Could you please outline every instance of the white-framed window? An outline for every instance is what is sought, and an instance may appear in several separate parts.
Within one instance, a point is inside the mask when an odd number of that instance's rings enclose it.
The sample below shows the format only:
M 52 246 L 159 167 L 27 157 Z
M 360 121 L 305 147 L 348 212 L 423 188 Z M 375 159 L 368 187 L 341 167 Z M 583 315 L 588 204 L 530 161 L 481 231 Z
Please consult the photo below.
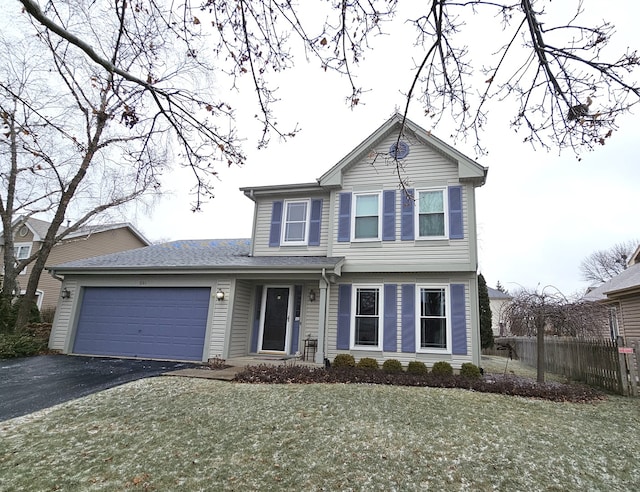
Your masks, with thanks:
M 284 206 L 284 217 L 282 231 L 282 239 L 281 243 L 285 245 L 304 245 L 308 243 L 310 210 L 310 200 L 298 200 L 296 201 L 285 201 Z
M 25 259 L 29 257 L 31 253 L 31 247 L 32 247 L 31 243 L 14 243 L 14 255 L 17 262 Z M 24 275 L 28 272 L 26 266 L 20 273 L 20 275 Z
M 416 291 L 417 295 L 416 310 L 416 352 L 432 352 L 451 353 L 450 292 L 448 285 L 418 285 Z
M 353 193 L 352 226 L 351 236 L 353 241 L 369 241 L 381 239 L 381 194 L 379 192 L 367 193 Z
M 351 348 L 358 349 L 381 350 L 383 337 L 382 335 L 383 325 L 382 319 L 383 293 L 382 285 L 354 285 L 352 293 Z
M 415 223 L 416 236 L 420 239 L 446 239 L 448 236 L 448 215 L 447 210 L 448 206 L 446 188 L 431 188 L 416 191 L 416 206 Z

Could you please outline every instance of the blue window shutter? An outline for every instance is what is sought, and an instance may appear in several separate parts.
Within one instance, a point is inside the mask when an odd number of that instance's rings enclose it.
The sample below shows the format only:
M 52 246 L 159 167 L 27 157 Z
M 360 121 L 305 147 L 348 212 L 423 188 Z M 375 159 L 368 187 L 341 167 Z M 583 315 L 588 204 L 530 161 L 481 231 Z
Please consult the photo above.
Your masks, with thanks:
M 271 247 L 278 247 L 280 244 L 281 230 L 283 211 L 283 201 L 274 201 L 272 206 L 271 229 L 270 228 L 269 245 Z
M 465 284 L 451 284 L 450 288 L 451 294 L 451 311 L 452 353 L 456 355 L 467 355 L 467 332 L 466 313 L 465 288 Z
M 338 309 L 337 332 L 337 341 L 336 348 L 339 350 L 348 350 L 350 345 L 350 334 L 351 312 L 351 300 L 352 284 L 340 284 L 338 292 Z
M 450 186 L 448 189 L 449 222 L 449 239 L 464 239 L 463 220 L 462 193 L 462 186 Z
M 408 240 L 414 240 L 414 219 L 415 201 L 414 199 L 415 195 L 413 189 L 407 189 L 402 192 L 403 197 L 402 198 L 401 225 L 401 238 L 403 241 Z
M 395 204 L 396 200 L 396 195 L 395 190 L 387 190 L 383 192 L 383 218 L 382 237 L 383 241 L 395 241 L 396 225 L 396 208 Z
M 254 316 L 252 329 L 251 346 L 251 353 L 257 353 L 258 349 L 258 342 L 260 325 L 260 321 L 262 298 L 262 291 L 263 287 L 260 285 L 256 287 L 255 297 Z
M 321 221 L 323 201 L 322 199 L 315 199 L 311 201 L 310 227 L 309 232 L 309 246 L 320 246 Z
M 344 192 L 339 194 L 339 206 L 338 229 L 338 242 L 350 242 L 351 224 L 351 204 L 352 194 L 349 192 Z
M 383 350 L 387 352 L 397 352 L 397 346 L 397 285 L 393 284 L 384 284 L 384 319 Z
M 402 310 L 401 308 L 402 323 L 401 327 L 402 333 L 402 352 L 416 353 L 415 332 L 415 284 L 403 284 L 401 289 L 402 295 Z

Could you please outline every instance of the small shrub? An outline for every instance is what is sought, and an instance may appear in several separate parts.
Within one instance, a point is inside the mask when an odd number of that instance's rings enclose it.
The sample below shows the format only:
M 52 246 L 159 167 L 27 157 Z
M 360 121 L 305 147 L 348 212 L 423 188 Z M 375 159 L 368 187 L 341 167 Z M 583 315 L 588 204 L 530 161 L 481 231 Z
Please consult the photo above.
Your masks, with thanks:
M 49 307 L 47 308 L 43 308 L 40 312 L 41 318 L 43 323 L 53 323 L 55 315 L 56 309 L 55 307 Z
M 463 377 L 471 379 L 479 379 L 481 376 L 481 372 L 478 366 L 471 363 L 463 363 L 461 367 L 460 374 Z
M 364 357 L 358 361 L 357 366 L 359 368 L 376 370 L 379 369 L 379 365 L 376 359 L 371 358 L 367 357 Z
M 31 334 L 23 332 L 19 333 L 7 334 L 0 334 L 0 359 L 8 358 L 25 357 L 35 355 L 46 349 L 47 345 L 46 341 Z
M 332 366 L 334 368 L 355 367 L 356 365 L 354 357 L 350 354 L 338 354 L 334 359 Z
M 398 373 L 403 372 L 403 368 L 401 362 L 395 359 L 388 359 L 386 360 L 385 360 L 382 367 L 383 371 L 387 372 L 388 373 Z
M 428 369 L 427 367 L 423 362 L 419 361 L 410 361 L 407 368 L 407 373 L 422 375 L 424 375 L 428 373 Z
M 433 375 L 442 376 L 448 376 L 453 375 L 453 370 L 451 364 L 446 361 L 439 361 L 433 364 L 432 371 L 431 371 Z

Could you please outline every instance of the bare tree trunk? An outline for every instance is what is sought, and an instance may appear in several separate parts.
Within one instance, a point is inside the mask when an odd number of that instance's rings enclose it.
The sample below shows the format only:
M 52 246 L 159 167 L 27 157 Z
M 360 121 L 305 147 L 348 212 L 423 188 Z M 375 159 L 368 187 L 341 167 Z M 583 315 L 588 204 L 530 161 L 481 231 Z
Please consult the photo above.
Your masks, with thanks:
M 545 365 L 545 361 L 544 330 L 545 324 L 544 303 L 542 313 L 539 314 L 536 321 L 537 321 L 537 383 L 544 383 Z

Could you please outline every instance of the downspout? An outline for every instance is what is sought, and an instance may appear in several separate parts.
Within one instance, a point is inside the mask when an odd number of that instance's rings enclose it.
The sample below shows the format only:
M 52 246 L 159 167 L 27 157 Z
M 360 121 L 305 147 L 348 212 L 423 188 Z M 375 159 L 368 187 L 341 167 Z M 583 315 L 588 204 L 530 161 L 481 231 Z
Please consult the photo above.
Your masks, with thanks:
M 319 339 L 319 346 L 315 362 L 318 364 L 324 364 L 325 360 L 327 341 L 328 336 L 327 331 L 327 305 L 329 297 L 329 293 L 330 285 L 329 280 L 326 275 L 326 268 L 322 268 L 321 276 L 326 286 L 320 288 L 320 298 L 321 304 L 320 309 L 322 310 L 319 314 L 319 327 L 322 331 L 322 335 Z

